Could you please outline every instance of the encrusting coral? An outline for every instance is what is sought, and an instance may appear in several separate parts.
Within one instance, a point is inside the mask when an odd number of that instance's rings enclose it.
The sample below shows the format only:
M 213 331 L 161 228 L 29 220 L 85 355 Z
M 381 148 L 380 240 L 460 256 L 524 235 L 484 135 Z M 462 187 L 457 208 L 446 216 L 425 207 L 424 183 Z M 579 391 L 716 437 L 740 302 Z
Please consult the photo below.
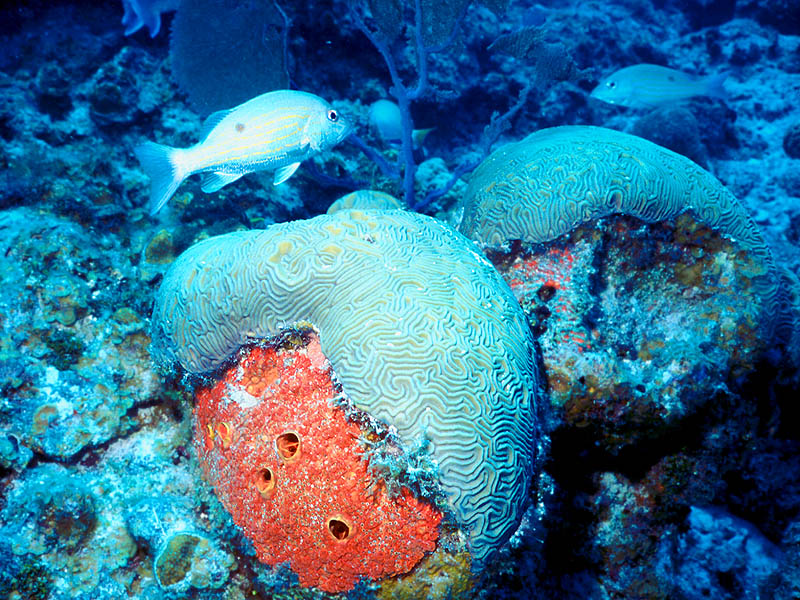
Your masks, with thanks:
M 170 594 L 187 594 L 190 589 L 220 589 L 228 580 L 228 574 L 235 564 L 232 556 L 220 549 L 211 536 L 200 528 L 188 502 L 180 496 L 165 494 L 142 499 L 127 510 L 125 516 L 126 527 L 133 537 L 148 547 L 153 560 L 152 569 L 156 582 L 161 589 Z
M 169 365 L 179 362 L 187 371 L 199 373 L 217 368 L 246 342 L 275 335 L 292 324 L 309 324 L 318 331 L 322 350 L 356 408 L 395 428 L 402 443 L 411 445 L 424 436 L 440 468 L 440 482 L 460 523 L 470 535 L 470 548 L 478 565 L 507 540 L 522 517 L 541 444 L 533 339 L 521 308 L 498 273 L 463 236 L 432 218 L 403 211 L 369 211 L 345 210 L 307 220 L 274 225 L 263 231 L 238 232 L 203 240 L 182 254 L 166 274 L 156 300 L 152 321 L 153 351 L 158 360 Z

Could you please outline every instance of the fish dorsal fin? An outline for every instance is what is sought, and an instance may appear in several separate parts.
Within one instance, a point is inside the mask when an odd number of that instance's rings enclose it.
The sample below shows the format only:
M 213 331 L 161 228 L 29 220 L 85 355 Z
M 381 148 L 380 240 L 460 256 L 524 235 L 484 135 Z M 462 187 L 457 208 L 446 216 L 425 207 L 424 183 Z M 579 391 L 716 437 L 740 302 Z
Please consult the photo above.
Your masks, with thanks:
M 206 193 L 216 192 L 223 187 L 239 179 L 243 175 L 236 173 L 212 172 L 204 175 L 201 185 L 202 191 Z
M 202 125 L 200 136 L 201 142 L 205 140 L 213 129 L 226 117 L 231 113 L 233 109 L 223 110 L 217 111 L 209 115 L 205 120 Z
M 278 185 L 284 182 L 292 176 L 300 165 L 300 162 L 296 162 L 280 168 L 275 171 L 273 181 L 273 185 Z

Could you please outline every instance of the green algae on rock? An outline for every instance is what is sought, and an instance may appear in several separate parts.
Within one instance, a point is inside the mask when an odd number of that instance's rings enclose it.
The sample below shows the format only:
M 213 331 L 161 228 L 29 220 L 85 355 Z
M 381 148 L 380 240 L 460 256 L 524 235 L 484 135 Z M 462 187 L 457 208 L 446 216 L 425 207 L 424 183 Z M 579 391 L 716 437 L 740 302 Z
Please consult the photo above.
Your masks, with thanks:
M 541 438 L 537 410 L 537 389 L 532 338 L 524 314 L 501 277 L 464 237 L 435 219 L 404 211 L 369 211 L 345 210 L 307 220 L 275 225 L 263 231 L 244 231 L 210 238 L 185 251 L 167 273 L 157 296 L 152 319 L 153 354 L 161 364 L 178 364 L 196 374 L 218 368 L 238 347 L 254 339 L 269 337 L 294 324 L 311 324 L 319 333 L 322 349 L 356 407 L 396 428 L 402 442 L 411 443 L 425 435 L 431 442 L 431 453 L 441 466 L 441 485 L 450 498 L 457 517 L 469 530 L 473 552 L 479 563 L 509 537 L 523 515 Z

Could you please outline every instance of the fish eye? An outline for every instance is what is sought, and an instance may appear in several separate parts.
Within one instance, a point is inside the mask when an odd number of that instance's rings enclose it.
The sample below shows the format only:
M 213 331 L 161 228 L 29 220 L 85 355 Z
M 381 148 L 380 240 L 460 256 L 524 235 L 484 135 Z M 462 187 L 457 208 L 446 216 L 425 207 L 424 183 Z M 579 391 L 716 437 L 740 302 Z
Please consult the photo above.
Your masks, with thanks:
M 614 81 L 608 81 L 606 84 L 607 87 L 611 89 L 612 89 L 616 87 L 616 82 Z
M 338 114 L 335 109 L 329 109 L 327 113 L 327 117 L 331 122 L 335 122 L 339 119 Z

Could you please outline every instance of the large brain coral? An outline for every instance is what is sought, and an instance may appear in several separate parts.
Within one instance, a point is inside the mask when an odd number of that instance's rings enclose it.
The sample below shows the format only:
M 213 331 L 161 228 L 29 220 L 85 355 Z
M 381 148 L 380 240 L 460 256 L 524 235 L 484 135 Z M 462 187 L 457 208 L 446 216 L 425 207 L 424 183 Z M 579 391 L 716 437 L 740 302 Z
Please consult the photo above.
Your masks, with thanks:
M 762 302 L 766 316 L 762 324 L 768 336 L 785 314 L 785 295 L 770 251 L 756 225 L 739 202 L 716 178 L 687 158 L 639 137 L 600 127 L 564 126 L 537 131 L 519 142 L 506 145 L 494 153 L 475 170 L 465 197 L 464 214 L 459 231 L 489 248 L 502 246 L 513 240 L 534 243 L 551 241 L 584 223 L 613 214 L 624 214 L 651 223 L 671 219 L 685 213 L 740 244 L 753 259 L 764 265 L 766 273 L 753 279 Z
M 536 407 L 537 386 L 532 337 L 525 316 L 503 279 L 463 236 L 436 220 L 409 212 L 345 210 L 303 221 L 274 225 L 263 231 L 236 232 L 202 241 L 183 253 L 167 273 L 157 296 L 153 317 L 153 354 L 164 363 L 178 362 L 189 372 L 204 372 L 219 367 L 237 348 L 254 339 L 269 337 L 294 324 L 311 324 L 319 333 L 321 347 L 352 402 L 359 409 L 396 428 L 401 441 L 410 443 L 424 435 L 440 468 L 441 485 L 469 538 L 477 564 L 510 536 L 526 505 L 540 435 Z
M 506 145 L 494 153 L 475 170 L 466 194 L 463 219 L 459 230 L 467 236 L 490 247 L 500 246 L 513 239 L 536 243 L 550 241 L 588 221 L 612 214 L 625 214 L 649 222 L 658 222 L 688 212 L 704 224 L 736 240 L 774 270 L 771 254 L 760 232 L 741 204 L 716 178 L 687 158 L 639 137 L 609 129 L 587 126 L 561 126 L 537 131 L 519 142 Z M 767 302 L 776 302 L 778 294 L 775 275 L 773 271 L 764 281 L 763 292 Z
M 719 181 L 688 159 L 636 136 L 597 127 L 571 126 L 543 130 L 499 149 L 476 169 L 468 186 L 460 230 L 483 246 L 506 277 L 529 316 L 542 351 L 552 404 L 560 408 L 562 420 L 580 427 L 595 425 L 611 450 L 645 435 L 658 435 L 752 368 L 765 349 L 786 335 L 785 292 L 767 244 L 742 205 Z

